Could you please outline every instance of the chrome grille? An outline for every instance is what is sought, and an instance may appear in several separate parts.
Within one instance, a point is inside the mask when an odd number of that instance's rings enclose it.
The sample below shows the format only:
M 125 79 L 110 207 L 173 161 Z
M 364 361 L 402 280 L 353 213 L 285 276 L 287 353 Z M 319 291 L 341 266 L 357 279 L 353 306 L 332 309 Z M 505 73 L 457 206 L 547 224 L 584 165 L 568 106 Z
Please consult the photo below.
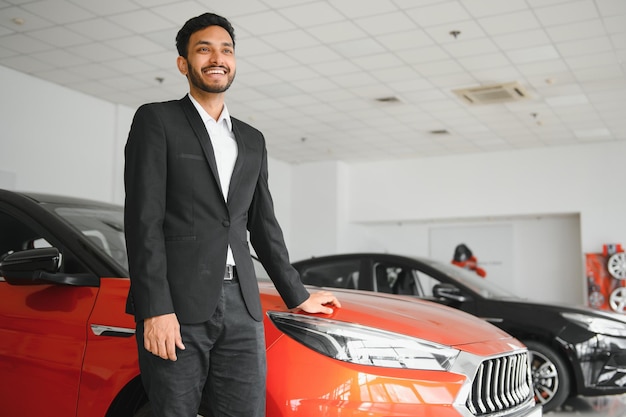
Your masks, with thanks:
M 471 393 L 466 403 L 467 407 L 473 414 L 478 416 L 508 410 L 526 402 L 531 395 L 532 382 L 530 373 L 528 353 L 526 352 L 490 359 L 481 363 L 473 383 Z

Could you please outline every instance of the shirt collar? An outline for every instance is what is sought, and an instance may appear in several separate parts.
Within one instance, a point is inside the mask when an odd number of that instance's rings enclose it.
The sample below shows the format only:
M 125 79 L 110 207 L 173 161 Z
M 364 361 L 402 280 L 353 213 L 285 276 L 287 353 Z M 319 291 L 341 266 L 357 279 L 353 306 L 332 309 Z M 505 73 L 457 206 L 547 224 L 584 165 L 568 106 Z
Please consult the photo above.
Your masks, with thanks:
M 210 120 L 214 120 L 191 94 L 188 94 L 188 96 L 201 117 L 204 123 Z M 222 121 L 225 121 L 229 131 L 232 132 L 232 123 L 230 115 L 227 108 L 226 104 L 224 103 L 223 109 L 217 121 L 218 126 Z

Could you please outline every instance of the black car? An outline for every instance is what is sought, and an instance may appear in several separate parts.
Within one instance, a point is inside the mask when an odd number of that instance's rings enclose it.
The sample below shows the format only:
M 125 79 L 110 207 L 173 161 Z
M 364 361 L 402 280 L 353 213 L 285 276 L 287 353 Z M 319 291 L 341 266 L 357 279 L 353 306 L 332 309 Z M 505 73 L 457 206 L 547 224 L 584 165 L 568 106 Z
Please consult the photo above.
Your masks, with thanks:
M 579 307 L 542 304 L 520 299 L 471 272 L 453 265 L 423 258 L 407 257 L 389 254 L 356 253 L 312 258 L 293 263 L 305 284 L 319 286 L 411 295 L 460 309 L 490 322 L 525 343 L 531 352 L 534 389 L 537 402 L 543 404 L 544 412 L 556 409 L 569 397 L 578 395 L 591 396 L 626 393 L 626 317 L 613 313 Z

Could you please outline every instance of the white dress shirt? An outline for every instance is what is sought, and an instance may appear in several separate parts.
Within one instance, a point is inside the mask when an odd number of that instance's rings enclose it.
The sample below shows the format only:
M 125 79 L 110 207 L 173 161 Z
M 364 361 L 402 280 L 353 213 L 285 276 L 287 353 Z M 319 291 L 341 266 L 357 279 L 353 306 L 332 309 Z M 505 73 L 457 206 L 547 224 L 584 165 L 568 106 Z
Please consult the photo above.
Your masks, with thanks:
M 189 93 L 189 97 L 197 110 L 202 119 L 209 134 L 215 157 L 221 189 L 222 189 L 224 200 L 227 202 L 230 183 L 238 152 L 237 144 L 232 129 L 232 122 L 227 108 L 225 103 L 221 113 L 217 121 L 213 119 L 195 99 Z M 235 265 L 234 257 L 229 245 L 227 253 L 227 259 L 226 263 L 230 265 Z

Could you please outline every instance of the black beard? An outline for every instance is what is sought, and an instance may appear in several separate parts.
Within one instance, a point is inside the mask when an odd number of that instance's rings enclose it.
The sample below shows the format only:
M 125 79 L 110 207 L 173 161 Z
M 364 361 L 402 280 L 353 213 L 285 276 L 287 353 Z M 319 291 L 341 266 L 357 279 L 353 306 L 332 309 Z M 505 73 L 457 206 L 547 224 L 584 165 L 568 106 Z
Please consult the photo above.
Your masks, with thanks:
M 205 92 L 212 93 L 222 93 L 226 91 L 231 85 L 234 80 L 235 75 L 233 72 L 232 77 L 229 72 L 228 81 L 225 86 L 212 86 L 207 84 L 203 81 L 201 76 L 197 74 L 188 62 L 188 78 L 192 85 L 197 88 Z

